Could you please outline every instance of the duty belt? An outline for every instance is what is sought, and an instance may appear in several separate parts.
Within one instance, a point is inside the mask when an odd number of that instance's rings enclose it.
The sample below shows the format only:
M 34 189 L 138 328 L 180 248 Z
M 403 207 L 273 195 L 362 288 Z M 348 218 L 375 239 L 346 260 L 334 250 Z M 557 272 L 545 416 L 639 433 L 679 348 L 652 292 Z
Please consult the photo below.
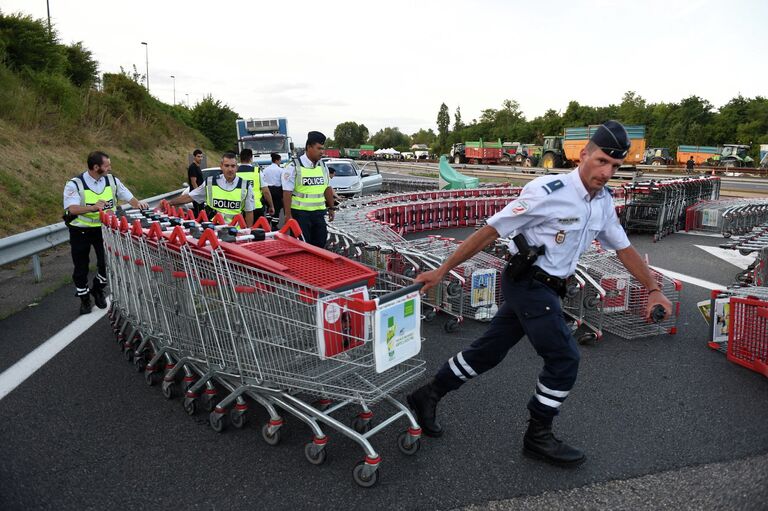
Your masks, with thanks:
M 569 279 L 556 277 L 549 274 L 536 266 L 533 266 L 524 274 L 520 280 L 527 279 L 535 280 L 547 286 L 556 292 L 561 297 L 565 297 L 568 293 L 568 285 Z

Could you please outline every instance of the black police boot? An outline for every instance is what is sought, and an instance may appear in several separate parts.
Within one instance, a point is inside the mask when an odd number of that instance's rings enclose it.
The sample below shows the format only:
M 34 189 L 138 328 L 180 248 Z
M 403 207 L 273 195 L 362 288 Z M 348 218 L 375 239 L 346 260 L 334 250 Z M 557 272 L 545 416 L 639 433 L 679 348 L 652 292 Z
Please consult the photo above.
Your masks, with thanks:
M 107 308 L 107 302 L 102 288 L 97 289 L 95 288 L 90 291 L 94 298 L 95 304 L 98 308 L 103 309 Z
M 584 462 L 586 458 L 584 454 L 576 448 L 572 447 L 553 436 L 551 423 L 547 424 L 532 417 L 529 421 L 529 425 L 523 440 L 523 450 L 524 454 L 532 458 L 539 459 L 552 464 L 562 466 L 571 467 L 579 465 Z
M 407 396 L 407 401 L 410 408 L 414 411 L 417 420 L 422 429 L 423 433 L 431 437 L 440 437 L 443 433 L 443 429 L 436 419 L 436 405 L 445 393 L 441 394 L 435 387 L 433 380 L 426 384 Z
M 89 295 L 84 295 L 80 297 L 81 299 L 80 314 L 86 314 L 91 312 L 92 308 L 90 297 Z

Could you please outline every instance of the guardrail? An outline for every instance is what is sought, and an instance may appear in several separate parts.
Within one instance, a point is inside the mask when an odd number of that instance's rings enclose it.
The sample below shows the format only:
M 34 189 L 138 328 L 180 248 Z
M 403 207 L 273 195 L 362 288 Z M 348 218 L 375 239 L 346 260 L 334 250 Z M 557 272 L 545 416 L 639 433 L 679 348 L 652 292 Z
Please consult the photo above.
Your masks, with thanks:
M 32 257 L 32 267 L 36 282 L 40 282 L 43 278 L 40 264 L 39 253 L 57 246 L 69 240 L 69 231 L 63 221 L 58 223 L 35 229 L 0 239 L 0 267 L 27 257 Z M 184 189 L 179 189 L 174 191 L 146 199 L 144 200 L 152 207 L 158 205 L 161 200 L 171 198 L 180 194 Z M 121 207 L 126 208 L 127 204 Z

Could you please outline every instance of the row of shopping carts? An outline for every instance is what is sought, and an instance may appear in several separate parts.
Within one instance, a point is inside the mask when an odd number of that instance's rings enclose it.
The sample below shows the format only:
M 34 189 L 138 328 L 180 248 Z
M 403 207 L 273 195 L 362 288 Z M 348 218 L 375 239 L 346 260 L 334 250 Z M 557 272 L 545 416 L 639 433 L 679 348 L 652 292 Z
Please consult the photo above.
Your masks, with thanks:
M 685 230 L 721 234 L 724 238 L 729 238 L 733 235 L 741 235 L 749 233 L 752 229 L 768 222 L 768 199 L 735 199 L 707 200 L 693 205 L 686 210 Z
M 654 242 L 684 227 L 686 219 L 686 210 L 691 206 L 703 200 L 718 200 L 720 191 L 720 178 L 713 176 L 702 176 L 674 179 L 639 181 L 624 185 L 626 197 L 621 219 L 623 225 L 628 232 L 644 232 L 653 233 Z
M 420 350 L 421 296 L 408 277 L 362 265 L 304 243 L 284 233 L 269 233 L 267 228 L 235 231 L 219 219 L 206 226 L 165 205 L 163 212 L 127 212 L 125 216 L 102 214 L 104 244 L 107 252 L 112 301 L 109 316 L 123 351 L 150 385 L 160 385 L 166 398 L 183 397 L 183 408 L 190 416 L 205 408 L 211 428 L 221 432 L 227 423 L 239 429 L 246 425 L 248 407 L 256 403 L 270 416 L 260 431 L 267 444 L 278 444 L 284 423 L 281 412 L 289 413 L 307 425 L 313 434 L 303 451 L 307 460 L 317 466 L 326 460 L 327 427 L 357 442 L 367 454 L 353 469 L 353 480 L 364 488 L 377 483 L 381 458 L 371 443 L 371 437 L 402 418 L 408 425 L 398 438 L 399 450 L 410 456 L 419 450 L 421 431 L 412 413 L 393 396 L 424 375 L 424 361 L 416 358 Z M 360 408 L 350 425 L 338 416 L 351 407 Z M 374 405 L 385 414 L 377 425 L 372 424 Z
M 768 287 L 758 286 L 734 286 L 727 289 L 712 291 L 708 307 L 703 307 L 703 312 L 709 323 L 709 347 L 726 354 L 728 360 L 768 377 Z

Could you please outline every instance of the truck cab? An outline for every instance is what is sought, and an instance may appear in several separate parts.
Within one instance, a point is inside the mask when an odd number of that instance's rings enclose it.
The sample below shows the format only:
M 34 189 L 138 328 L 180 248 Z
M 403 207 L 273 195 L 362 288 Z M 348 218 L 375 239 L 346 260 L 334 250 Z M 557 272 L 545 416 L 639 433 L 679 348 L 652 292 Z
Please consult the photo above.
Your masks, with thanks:
M 254 163 L 262 167 L 271 164 L 271 153 L 276 153 L 280 155 L 283 162 L 287 162 L 294 154 L 294 145 L 287 133 L 287 120 L 283 118 L 272 118 L 252 119 L 237 119 L 236 124 L 238 139 L 238 151 L 249 147 L 254 153 Z

